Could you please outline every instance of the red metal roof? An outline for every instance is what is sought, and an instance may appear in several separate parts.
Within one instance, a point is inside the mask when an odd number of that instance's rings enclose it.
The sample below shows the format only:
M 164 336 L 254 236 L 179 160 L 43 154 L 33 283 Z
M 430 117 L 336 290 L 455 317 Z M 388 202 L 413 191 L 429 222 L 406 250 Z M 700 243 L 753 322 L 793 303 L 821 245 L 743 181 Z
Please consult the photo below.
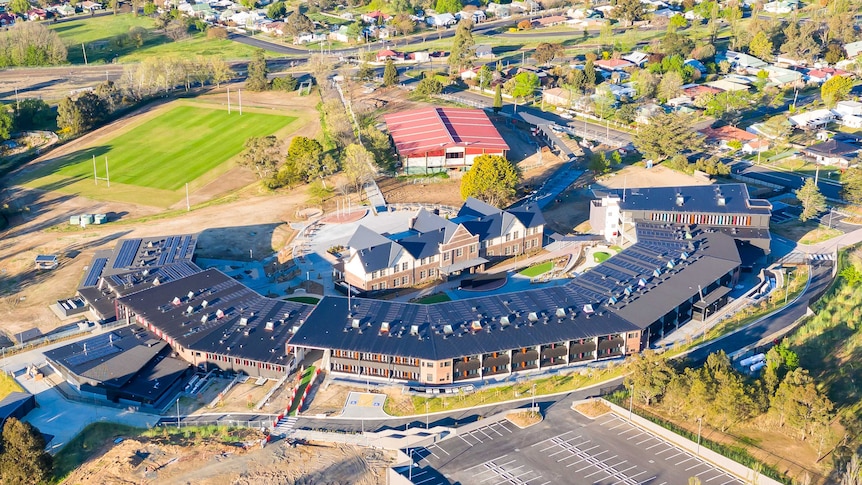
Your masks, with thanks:
M 384 116 L 390 134 L 400 155 L 407 156 L 459 146 L 485 149 L 492 152 L 510 149 L 483 110 L 476 109 L 441 107 L 429 107 L 389 114 Z

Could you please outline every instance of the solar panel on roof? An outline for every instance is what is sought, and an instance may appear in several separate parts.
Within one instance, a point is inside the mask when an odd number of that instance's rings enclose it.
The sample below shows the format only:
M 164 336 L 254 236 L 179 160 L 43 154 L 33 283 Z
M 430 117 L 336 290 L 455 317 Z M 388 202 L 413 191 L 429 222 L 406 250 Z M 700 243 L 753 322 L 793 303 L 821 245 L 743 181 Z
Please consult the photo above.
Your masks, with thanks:
M 103 270 L 107 262 L 107 258 L 96 258 L 86 274 L 82 287 L 91 287 L 96 286 Z
M 131 265 L 134 260 L 142 240 L 140 239 L 130 239 L 124 241 L 113 264 L 113 268 L 116 269 L 127 267 Z

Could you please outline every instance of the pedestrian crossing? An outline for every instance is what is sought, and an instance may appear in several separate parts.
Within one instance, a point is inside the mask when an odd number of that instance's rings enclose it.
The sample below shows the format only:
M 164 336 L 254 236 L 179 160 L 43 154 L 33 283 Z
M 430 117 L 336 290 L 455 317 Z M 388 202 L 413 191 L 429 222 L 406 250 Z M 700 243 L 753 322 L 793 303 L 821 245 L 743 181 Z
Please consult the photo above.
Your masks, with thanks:
M 274 435 L 287 436 L 294 428 L 298 418 L 294 416 L 286 416 L 277 422 L 277 423 L 272 433 Z
M 834 261 L 836 256 L 832 253 L 821 253 L 819 254 L 813 254 L 809 255 L 809 259 L 813 261 Z

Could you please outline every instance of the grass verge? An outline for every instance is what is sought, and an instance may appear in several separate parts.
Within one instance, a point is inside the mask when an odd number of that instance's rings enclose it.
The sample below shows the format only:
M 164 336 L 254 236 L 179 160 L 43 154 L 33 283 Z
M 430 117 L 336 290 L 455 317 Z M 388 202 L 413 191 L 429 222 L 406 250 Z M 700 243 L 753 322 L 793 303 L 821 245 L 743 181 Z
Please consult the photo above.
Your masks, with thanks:
M 545 273 L 549 271 L 553 268 L 553 261 L 548 261 L 526 268 L 518 273 L 519 274 L 530 278 L 538 276 Z
M 291 297 L 285 298 L 286 301 L 290 301 L 309 304 L 317 304 L 320 300 L 319 298 L 307 296 L 299 296 L 295 297 Z
M 23 389 L 12 376 L 8 375 L 4 373 L 0 373 L 0 401 L 4 398 L 14 392 L 23 392 Z

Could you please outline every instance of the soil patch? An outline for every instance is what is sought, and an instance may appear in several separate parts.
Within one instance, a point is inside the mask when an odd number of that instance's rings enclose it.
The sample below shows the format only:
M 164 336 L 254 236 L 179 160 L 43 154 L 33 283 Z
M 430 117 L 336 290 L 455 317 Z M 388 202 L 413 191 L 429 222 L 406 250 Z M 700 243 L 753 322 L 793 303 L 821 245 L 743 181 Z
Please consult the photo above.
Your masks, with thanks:
M 515 413 L 511 413 L 506 416 L 508 420 L 520 428 L 523 429 L 539 423 L 543 419 L 540 413 L 533 411 L 523 411 Z
M 610 412 L 610 408 L 600 400 L 595 399 L 589 401 L 573 405 L 572 409 L 580 413 L 589 418 L 594 419 Z

